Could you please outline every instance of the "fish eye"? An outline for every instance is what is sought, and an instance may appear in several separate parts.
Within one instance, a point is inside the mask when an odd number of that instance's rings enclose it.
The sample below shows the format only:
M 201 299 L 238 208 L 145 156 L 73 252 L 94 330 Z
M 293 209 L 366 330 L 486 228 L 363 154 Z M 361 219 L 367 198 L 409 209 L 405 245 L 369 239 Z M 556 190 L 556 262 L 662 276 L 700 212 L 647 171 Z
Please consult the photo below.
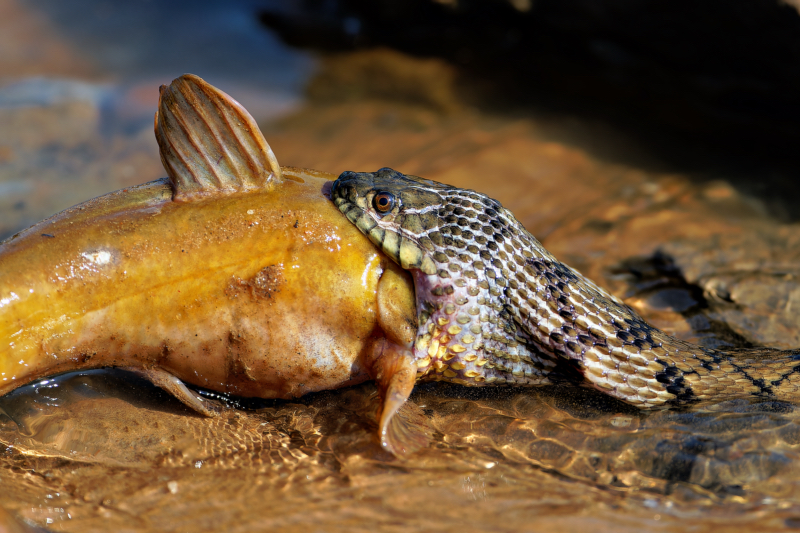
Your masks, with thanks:
M 375 195 L 373 199 L 373 205 L 376 210 L 380 213 L 386 213 L 390 211 L 394 207 L 395 203 L 395 197 L 391 193 L 385 192 L 380 192 Z

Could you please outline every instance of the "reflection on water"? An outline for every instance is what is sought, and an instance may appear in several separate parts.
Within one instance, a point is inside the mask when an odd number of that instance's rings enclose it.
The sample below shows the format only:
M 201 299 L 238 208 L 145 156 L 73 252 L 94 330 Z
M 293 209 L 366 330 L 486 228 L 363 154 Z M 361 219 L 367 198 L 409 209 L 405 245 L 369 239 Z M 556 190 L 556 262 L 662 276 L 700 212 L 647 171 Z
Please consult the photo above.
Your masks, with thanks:
M 769 529 L 800 527 L 800 432 L 796 405 L 767 399 L 729 399 L 688 410 L 638 411 L 594 391 L 572 387 L 470 389 L 437 383 L 420 385 L 412 396 L 436 429 L 432 446 L 403 461 L 383 453 L 376 440 L 374 384 L 321 393 L 293 402 L 218 398 L 229 406 L 217 419 L 200 418 L 160 390 L 121 370 L 99 370 L 47 378 L 0 399 L 0 505 L 38 525 L 66 531 L 309 531 L 451 531 L 455 529 L 505 531 L 598 531 Z M 260 118 L 280 162 L 335 172 L 392 166 L 406 172 L 485 191 L 501 200 L 557 256 L 622 297 L 650 321 L 674 335 L 710 346 L 799 346 L 800 227 L 775 222 L 758 202 L 742 196 L 722 181 L 697 186 L 681 175 L 658 174 L 598 161 L 582 151 L 548 139 L 541 124 L 529 118 L 488 116 L 462 105 L 441 105 L 454 95 L 452 72 L 444 64 L 380 52 L 326 60 L 314 86 L 318 98 L 271 122 L 295 103 L 312 59 L 280 46 L 245 16 L 252 3 L 193 2 L 109 4 L 97 0 L 66 4 L 48 0 L 0 0 L 0 7 L 17 18 L 0 22 L 38 29 L 39 50 L 58 50 L 60 65 L 12 60 L 0 78 L 0 233 L 7 234 L 65 207 L 100 193 L 163 176 L 151 129 L 158 84 L 193 70 L 242 100 Z M 411 79 L 403 96 L 386 95 L 386 80 Z M 14 35 L 20 50 L 30 50 L 25 36 L 0 31 L 0 42 Z

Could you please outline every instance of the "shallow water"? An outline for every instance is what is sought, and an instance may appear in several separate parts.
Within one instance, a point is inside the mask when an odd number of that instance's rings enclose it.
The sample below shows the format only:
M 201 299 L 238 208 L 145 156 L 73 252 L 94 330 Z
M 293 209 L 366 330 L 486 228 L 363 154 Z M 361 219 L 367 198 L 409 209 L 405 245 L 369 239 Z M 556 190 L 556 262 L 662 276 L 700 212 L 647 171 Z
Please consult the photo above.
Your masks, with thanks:
M 315 395 L 300 402 L 281 402 L 227 411 L 217 420 L 200 419 L 161 392 L 118 371 L 94 371 L 48 380 L 4 399 L 6 414 L 2 428 L 5 504 L 35 522 L 68 531 L 222 529 L 236 531 L 321 528 L 325 530 L 398 529 L 450 530 L 465 522 L 480 530 L 533 531 L 552 521 L 570 530 L 579 527 L 621 530 L 692 521 L 695 532 L 722 525 L 734 514 L 738 521 L 776 527 L 795 520 L 791 502 L 798 489 L 797 460 L 798 418 L 791 406 L 774 402 L 727 401 L 692 412 L 638 413 L 595 392 L 555 389 L 477 391 L 442 385 L 421 386 L 412 399 L 426 411 L 437 433 L 431 447 L 403 462 L 389 457 L 374 444 L 374 387 L 367 386 Z
M 729 399 L 688 410 L 638 411 L 594 391 L 572 387 L 470 389 L 438 383 L 420 385 L 411 399 L 424 410 L 435 430 L 433 445 L 404 461 L 383 453 L 375 438 L 375 387 L 371 384 L 313 395 L 294 402 L 218 398 L 229 407 L 218 419 L 200 418 L 158 389 L 120 370 L 100 370 L 65 375 L 34 383 L 0 399 L 0 506 L 34 524 L 60 531 L 336 531 L 479 530 L 508 531 L 775 530 L 800 527 L 800 421 L 796 405 L 768 400 Z M 4 236 L 55 211 L 98 194 L 163 176 L 150 124 L 159 85 L 191 68 L 244 102 L 259 120 L 281 163 L 329 171 L 372 170 L 385 166 L 486 192 L 502 201 L 554 254 L 626 300 L 654 324 L 682 338 L 710 346 L 800 346 L 798 226 L 776 222 L 758 201 L 743 196 L 724 181 L 697 184 L 688 176 L 655 173 L 603 161 L 548 135 L 552 125 L 530 118 L 490 116 L 456 103 L 449 67 L 382 52 L 324 61 L 310 102 L 298 90 L 315 59 L 275 44 L 272 53 L 286 56 L 261 70 L 225 67 L 225 55 L 195 67 L 192 44 L 147 71 L 149 47 L 133 39 L 117 51 L 133 50 L 124 62 L 107 50 L 86 51 L 114 37 L 111 30 L 93 32 L 109 17 L 128 17 L 133 28 L 148 24 L 147 11 L 118 14 L 101 2 L 85 2 L 84 27 L 54 2 L 2 0 L 5 24 L 38 29 L 37 48 L 13 33 L 0 31 L 29 61 L 8 59 L 0 91 L 0 231 Z M 409 78 L 432 98 L 389 97 L 372 87 L 376 70 L 381 76 Z M 256 60 L 259 46 L 273 41 L 248 25 L 237 26 Z M 56 66 L 35 53 L 50 47 L 60 55 Z M 342 96 L 342 88 L 359 88 L 357 101 Z M 262 105 L 239 94 L 256 95 L 263 85 Z M 180 49 L 178 36 L 163 45 Z M 159 36 L 170 27 L 154 25 Z

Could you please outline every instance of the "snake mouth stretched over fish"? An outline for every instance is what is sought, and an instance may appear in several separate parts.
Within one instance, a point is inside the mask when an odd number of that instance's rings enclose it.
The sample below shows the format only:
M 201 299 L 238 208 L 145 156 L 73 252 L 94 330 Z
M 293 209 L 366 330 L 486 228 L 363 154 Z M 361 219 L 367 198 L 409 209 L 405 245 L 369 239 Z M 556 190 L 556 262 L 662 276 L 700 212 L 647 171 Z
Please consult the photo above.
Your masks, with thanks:
M 788 399 L 798 396 L 800 385 L 800 352 L 763 349 L 726 351 L 704 348 L 675 338 L 646 323 L 633 309 L 551 255 L 502 204 L 478 192 L 458 188 L 383 168 L 373 173 L 343 172 L 332 187 L 332 199 L 343 214 L 398 264 L 412 273 L 416 289 L 418 328 L 412 351 L 420 379 L 448 381 L 473 386 L 494 384 L 537 385 L 556 380 L 565 362 L 579 371 L 585 383 L 639 408 L 652 408 L 691 404 L 699 401 L 747 394 Z

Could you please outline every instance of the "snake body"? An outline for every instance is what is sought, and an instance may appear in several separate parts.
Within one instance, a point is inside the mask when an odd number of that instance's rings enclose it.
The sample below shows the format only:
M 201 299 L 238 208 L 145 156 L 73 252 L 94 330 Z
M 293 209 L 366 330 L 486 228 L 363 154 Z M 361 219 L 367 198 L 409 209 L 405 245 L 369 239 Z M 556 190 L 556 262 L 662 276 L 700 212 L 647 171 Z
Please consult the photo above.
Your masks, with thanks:
M 800 385 L 800 353 L 763 348 L 727 351 L 704 348 L 673 337 L 646 323 L 633 309 L 554 257 L 500 203 L 479 192 L 458 188 L 383 168 L 374 173 L 345 172 L 333 183 L 332 198 L 342 213 L 391 258 L 413 275 L 417 300 L 418 328 L 412 351 L 417 370 L 417 379 L 446 381 L 476 386 L 504 383 L 526 385 L 548 384 L 572 375 L 610 395 L 642 408 L 689 404 L 703 400 L 746 394 L 787 399 L 798 396 Z

